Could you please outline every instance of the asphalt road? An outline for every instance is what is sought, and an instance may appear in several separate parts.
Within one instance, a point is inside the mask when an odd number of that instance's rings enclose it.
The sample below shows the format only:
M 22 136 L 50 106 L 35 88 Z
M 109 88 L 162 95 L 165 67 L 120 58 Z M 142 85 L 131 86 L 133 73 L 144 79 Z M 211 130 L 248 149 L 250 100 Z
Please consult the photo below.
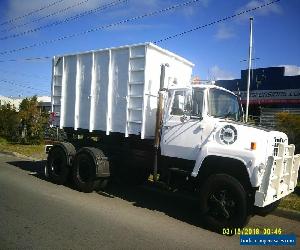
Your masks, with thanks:
M 188 198 L 164 192 L 148 186 L 137 187 L 133 188 L 113 186 L 105 192 L 85 194 L 66 186 L 59 186 L 49 182 L 43 178 L 43 162 L 32 162 L 6 155 L 0 153 L 0 249 L 241 249 L 238 235 L 230 237 L 217 234 L 203 228 L 199 219 L 196 202 Z M 297 237 L 297 246 L 299 250 L 300 221 L 283 218 L 273 215 L 265 217 L 254 216 L 247 227 L 252 228 L 281 228 L 285 234 L 295 233 Z

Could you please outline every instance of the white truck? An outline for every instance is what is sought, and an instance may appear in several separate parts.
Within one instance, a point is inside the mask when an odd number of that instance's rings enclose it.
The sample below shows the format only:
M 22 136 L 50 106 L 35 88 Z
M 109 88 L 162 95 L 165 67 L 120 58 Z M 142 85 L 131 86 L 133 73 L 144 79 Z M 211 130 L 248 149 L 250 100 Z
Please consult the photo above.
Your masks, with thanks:
M 199 199 L 199 215 L 203 217 L 208 226 L 215 230 L 245 226 L 250 216 L 256 211 L 264 213 L 276 208 L 280 199 L 294 191 L 297 182 L 300 159 L 300 155 L 294 155 L 295 145 L 289 145 L 286 134 L 248 125 L 243 122 L 243 112 L 237 96 L 224 88 L 208 84 L 192 85 L 190 82 L 193 64 L 181 57 L 150 43 L 140 44 L 54 57 L 53 61 L 52 110 L 55 115 L 54 125 L 64 129 L 68 136 L 68 141 L 47 146 L 48 157 L 46 170 L 52 181 L 62 185 L 71 176 L 78 190 L 88 192 L 105 185 L 109 179 L 117 178 L 132 183 L 141 183 L 148 180 L 149 174 L 153 173 L 153 179 L 175 188 L 186 188 L 194 193 Z

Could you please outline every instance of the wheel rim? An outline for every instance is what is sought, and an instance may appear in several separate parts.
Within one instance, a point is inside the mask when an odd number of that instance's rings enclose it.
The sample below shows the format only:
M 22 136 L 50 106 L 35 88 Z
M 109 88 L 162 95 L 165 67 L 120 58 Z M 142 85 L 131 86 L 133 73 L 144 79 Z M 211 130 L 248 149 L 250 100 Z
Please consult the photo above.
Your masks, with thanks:
M 52 172 L 56 175 L 60 175 L 62 171 L 63 167 L 63 160 L 64 162 L 62 155 L 60 154 L 58 154 L 57 157 L 54 158 L 52 162 L 51 167 Z
M 210 194 L 208 199 L 209 213 L 210 215 L 219 221 L 223 222 L 227 222 L 230 221 L 237 215 L 238 209 L 237 210 L 238 205 L 238 201 L 236 200 L 232 194 L 231 190 L 225 188 L 221 188 L 221 189 L 216 190 Z

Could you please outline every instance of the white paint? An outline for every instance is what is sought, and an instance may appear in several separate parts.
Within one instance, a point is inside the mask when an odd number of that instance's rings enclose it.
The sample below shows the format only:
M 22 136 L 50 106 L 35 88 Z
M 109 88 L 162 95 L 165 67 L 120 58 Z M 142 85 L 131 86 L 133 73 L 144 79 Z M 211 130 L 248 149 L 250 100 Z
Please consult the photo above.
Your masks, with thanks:
M 183 58 L 152 44 L 147 43 L 108 49 L 107 49 L 57 57 L 53 61 L 54 72 L 53 75 L 53 80 L 52 99 L 53 111 L 60 115 L 60 127 L 73 127 L 75 130 L 80 129 L 86 129 L 90 131 L 96 130 L 105 131 L 107 135 L 111 132 L 117 132 L 122 133 L 126 136 L 133 134 L 140 135 L 142 139 L 154 137 L 157 102 L 157 97 L 160 81 L 160 65 L 164 63 L 169 63 L 170 67 L 166 70 L 166 86 L 169 79 L 176 79 L 179 84 L 188 85 L 191 77 L 193 64 Z M 56 102 L 60 105 L 55 104 L 59 94 L 54 89 L 61 85 L 62 92 L 61 102 Z M 59 78 L 55 76 L 59 73 L 63 79 L 61 84 Z M 64 61 L 64 65 L 59 61 Z

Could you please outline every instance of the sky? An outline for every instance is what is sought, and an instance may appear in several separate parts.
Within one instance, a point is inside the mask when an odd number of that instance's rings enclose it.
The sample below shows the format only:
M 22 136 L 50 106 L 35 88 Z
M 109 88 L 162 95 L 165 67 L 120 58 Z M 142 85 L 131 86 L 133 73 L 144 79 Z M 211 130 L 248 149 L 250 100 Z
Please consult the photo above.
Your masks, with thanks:
M 247 68 L 247 64 L 249 41 L 249 18 L 253 16 L 253 57 L 258 59 L 253 60 L 253 68 L 290 65 L 289 70 L 292 75 L 294 69 L 300 71 L 296 66 L 300 66 L 300 0 L 282 0 L 256 10 L 239 15 L 242 11 L 254 8 L 273 1 L 271 0 L 229 0 L 225 1 L 213 0 L 73 0 L 0 0 L 0 95 L 18 97 L 23 97 L 37 95 L 50 95 L 51 84 L 52 56 L 147 42 L 163 41 L 156 43 L 161 47 L 177 54 L 194 63 L 193 75 L 205 80 L 232 79 L 240 77 L 240 71 Z M 203 27 L 167 40 L 166 38 L 198 27 Z M 218 22 L 217 21 L 232 15 L 238 16 Z M 29 58 L 41 58 L 32 60 L 24 60 Z

